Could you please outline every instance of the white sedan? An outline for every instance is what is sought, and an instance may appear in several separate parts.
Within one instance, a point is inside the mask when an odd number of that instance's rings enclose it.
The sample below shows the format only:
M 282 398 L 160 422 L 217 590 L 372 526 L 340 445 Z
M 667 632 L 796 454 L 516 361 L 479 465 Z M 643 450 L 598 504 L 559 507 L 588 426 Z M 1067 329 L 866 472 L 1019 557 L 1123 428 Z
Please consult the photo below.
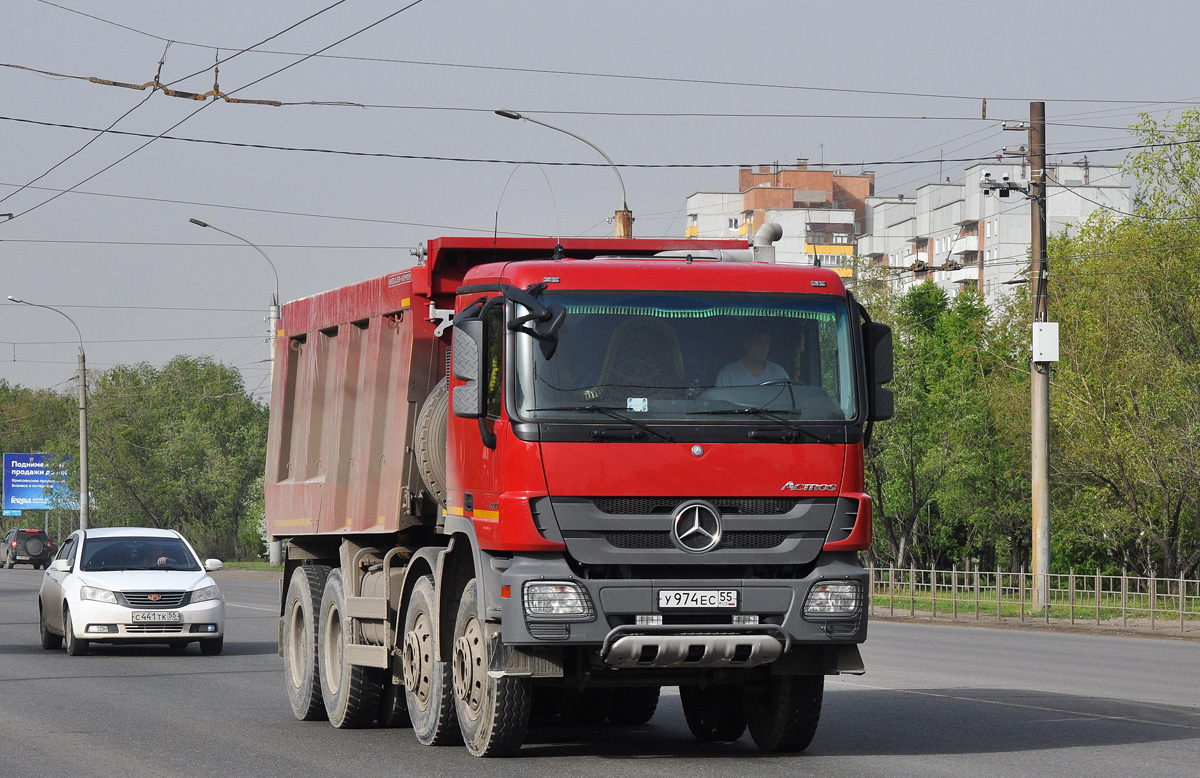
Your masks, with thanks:
M 190 544 L 177 531 L 145 528 L 99 528 L 75 531 L 63 542 L 44 576 L 39 593 L 41 645 L 46 649 L 58 649 L 65 640 L 68 654 L 75 656 L 86 654 L 90 643 L 165 643 L 174 648 L 185 648 L 191 642 L 199 642 L 202 654 L 219 654 L 223 649 L 224 597 L 208 572 L 224 567 L 219 559 L 207 559 L 202 566 Z

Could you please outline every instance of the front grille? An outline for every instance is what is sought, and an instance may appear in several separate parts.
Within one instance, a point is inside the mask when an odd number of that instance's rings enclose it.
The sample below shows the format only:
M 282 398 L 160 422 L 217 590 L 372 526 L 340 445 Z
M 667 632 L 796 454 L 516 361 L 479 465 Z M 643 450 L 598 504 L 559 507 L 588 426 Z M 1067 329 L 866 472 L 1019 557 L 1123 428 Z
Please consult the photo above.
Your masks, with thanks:
M 614 547 L 624 549 L 660 550 L 674 548 L 668 532 L 618 531 L 603 533 L 605 540 Z M 788 532 L 778 531 L 763 531 L 759 532 L 726 532 L 717 548 L 738 549 L 768 549 L 775 548 L 784 543 L 788 536 Z
M 131 607 L 144 608 L 172 608 L 182 606 L 188 592 L 180 591 L 152 592 L 146 592 L 122 592 L 123 597 Z M 157 595 L 161 598 L 157 600 L 150 600 L 151 595 Z
M 595 507 L 603 513 L 611 515 L 638 515 L 671 514 L 681 503 L 696 498 L 674 497 L 600 497 L 594 499 Z M 713 504 L 723 515 L 782 515 L 791 511 L 799 501 L 794 498 L 749 498 L 709 497 L 704 499 Z
M 184 629 L 184 625 L 150 624 L 140 624 L 136 625 L 125 625 L 123 630 L 127 633 L 146 634 L 158 634 L 181 633 Z

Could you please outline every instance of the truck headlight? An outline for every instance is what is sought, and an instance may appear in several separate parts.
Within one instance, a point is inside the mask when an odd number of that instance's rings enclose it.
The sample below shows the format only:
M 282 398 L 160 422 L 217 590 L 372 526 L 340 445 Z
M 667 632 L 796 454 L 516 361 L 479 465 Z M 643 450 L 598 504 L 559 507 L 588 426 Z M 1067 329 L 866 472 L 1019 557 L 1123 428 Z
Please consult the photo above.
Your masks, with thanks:
M 575 582 L 529 581 L 524 584 L 523 597 L 526 616 L 530 618 L 541 618 L 587 620 L 594 618 L 594 611 L 586 590 Z
M 80 598 L 84 600 L 90 600 L 104 602 L 113 604 L 117 604 L 117 599 L 114 592 L 100 588 L 87 586 L 81 586 L 79 593 Z
M 815 584 L 809 591 L 804 604 L 803 611 L 805 617 L 851 616 L 858 613 L 861 606 L 861 587 L 858 581 L 829 581 Z

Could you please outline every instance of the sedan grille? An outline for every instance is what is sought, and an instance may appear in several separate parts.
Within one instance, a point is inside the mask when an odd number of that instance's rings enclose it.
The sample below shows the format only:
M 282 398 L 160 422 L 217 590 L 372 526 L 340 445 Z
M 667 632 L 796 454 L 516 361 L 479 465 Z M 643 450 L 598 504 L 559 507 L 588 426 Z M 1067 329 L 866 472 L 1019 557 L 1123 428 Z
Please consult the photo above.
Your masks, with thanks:
M 149 634 L 180 633 L 184 630 L 184 625 L 152 624 L 140 624 L 138 625 L 124 625 L 123 628 L 126 633 Z
M 185 600 L 187 592 L 181 591 L 170 591 L 166 592 L 121 592 L 129 606 L 140 608 L 172 608 L 181 606 Z

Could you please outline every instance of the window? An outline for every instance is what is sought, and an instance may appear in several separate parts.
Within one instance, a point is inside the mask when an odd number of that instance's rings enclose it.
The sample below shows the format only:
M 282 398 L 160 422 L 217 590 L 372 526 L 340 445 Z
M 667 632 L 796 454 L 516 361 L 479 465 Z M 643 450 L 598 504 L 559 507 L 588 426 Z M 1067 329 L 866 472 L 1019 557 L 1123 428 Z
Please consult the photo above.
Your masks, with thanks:
M 483 312 L 484 336 L 486 355 L 484 380 L 487 392 L 486 411 L 488 416 L 498 418 L 501 414 L 502 403 L 503 343 L 504 326 L 503 305 L 493 304 Z

